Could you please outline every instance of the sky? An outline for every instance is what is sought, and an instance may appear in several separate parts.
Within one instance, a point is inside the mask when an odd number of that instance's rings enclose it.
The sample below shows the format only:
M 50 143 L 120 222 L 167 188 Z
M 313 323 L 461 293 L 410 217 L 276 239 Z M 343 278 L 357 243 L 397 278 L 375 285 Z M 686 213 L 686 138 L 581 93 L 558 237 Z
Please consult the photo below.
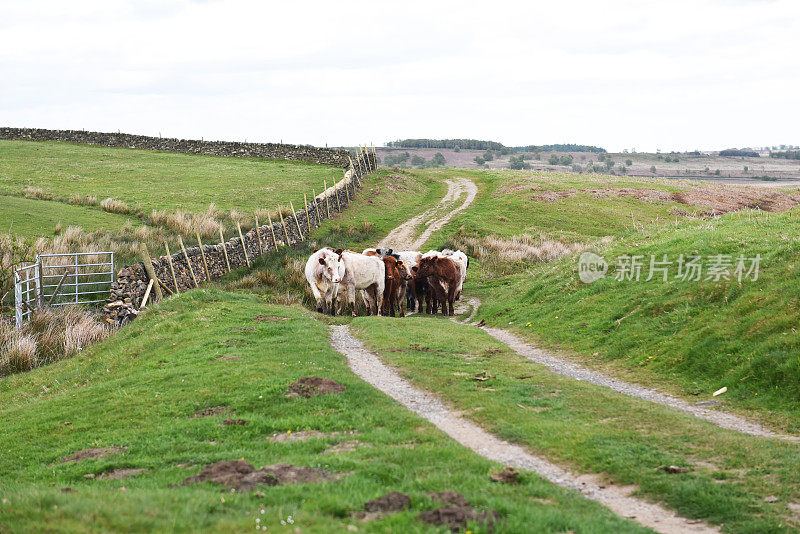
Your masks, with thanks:
M 796 0 L 587 1 L 397 2 L 280 2 L 241 0 L 97 0 L 0 0 L 0 126 L 115 131 L 169 137 L 345 146 L 409 138 L 478 138 L 514 145 L 576 143 L 601 146 L 611 151 L 702 150 L 800 143 L 800 3 Z

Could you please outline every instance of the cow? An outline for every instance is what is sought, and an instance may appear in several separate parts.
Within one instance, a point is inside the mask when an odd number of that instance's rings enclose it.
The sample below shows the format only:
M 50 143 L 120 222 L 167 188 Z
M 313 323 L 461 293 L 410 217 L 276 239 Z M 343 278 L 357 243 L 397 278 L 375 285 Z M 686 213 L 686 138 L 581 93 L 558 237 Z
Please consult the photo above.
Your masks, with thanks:
M 459 301 L 462 292 L 463 284 L 466 278 L 467 269 L 469 264 L 469 257 L 463 252 L 459 250 L 444 249 L 440 254 L 444 257 L 448 257 L 456 262 L 460 272 L 460 279 L 456 289 L 455 299 Z
M 345 275 L 345 264 L 342 259 L 342 249 L 335 250 L 327 247 L 316 251 L 309 258 L 305 267 L 305 275 L 315 299 L 318 312 L 332 315 L 336 314 L 336 302 L 339 286 Z
M 380 316 L 385 285 L 385 267 L 382 260 L 374 256 L 369 256 L 346 250 L 341 254 L 345 265 L 345 272 L 342 282 L 346 291 L 346 303 L 351 306 L 352 315 L 356 316 L 355 290 L 365 290 L 368 313 L 373 313 Z
M 395 306 L 397 306 L 401 317 L 405 317 L 404 302 L 407 284 L 411 277 L 407 269 L 403 262 L 391 256 L 386 256 L 382 258 L 385 266 L 385 284 L 383 306 L 383 315 L 388 315 L 395 316 Z
M 438 308 L 438 303 L 442 303 L 442 315 L 454 315 L 454 311 L 453 304 L 456 288 L 460 279 L 460 274 L 459 269 L 455 262 L 451 258 L 434 256 L 432 257 L 424 257 L 421 259 L 416 272 L 416 277 L 427 279 L 428 283 L 428 288 L 432 290 L 433 294 L 438 302 L 435 305 L 434 312 L 435 314 Z

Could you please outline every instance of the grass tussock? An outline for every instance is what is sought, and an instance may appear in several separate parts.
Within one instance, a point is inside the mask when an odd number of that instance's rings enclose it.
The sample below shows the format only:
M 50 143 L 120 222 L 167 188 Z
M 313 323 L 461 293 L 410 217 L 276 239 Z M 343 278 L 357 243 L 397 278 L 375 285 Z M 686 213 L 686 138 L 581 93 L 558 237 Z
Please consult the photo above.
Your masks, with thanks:
M 23 191 L 23 195 L 27 198 L 31 199 L 48 200 L 53 200 L 54 196 L 50 193 L 46 192 L 40 187 L 32 187 L 28 186 Z
M 133 211 L 129 205 L 124 202 L 120 200 L 109 197 L 100 202 L 100 206 L 104 211 L 112 213 L 121 214 L 131 214 Z
M 91 344 L 101 341 L 110 335 L 111 330 L 94 315 L 82 309 L 73 307 L 38 309 L 32 316 L 30 321 L 21 328 L 17 328 L 8 320 L 0 318 L 0 376 L 30 370 L 46 364 L 73 356 Z
M 96 206 L 100 204 L 98 197 L 93 195 L 81 195 L 73 193 L 69 197 L 68 202 L 69 204 L 85 206 Z
M 171 230 L 186 237 L 191 237 L 198 233 L 202 236 L 211 238 L 218 237 L 220 229 L 224 229 L 222 223 L 218 220 L 221 214 L 212 202 L 207 210 L 203 212 L 193 213 L 187 212 L 179 209 L 174 212 L 169 212 L 165 210 L 153 210 L 148 218 L 151 225 L 163 227 Z

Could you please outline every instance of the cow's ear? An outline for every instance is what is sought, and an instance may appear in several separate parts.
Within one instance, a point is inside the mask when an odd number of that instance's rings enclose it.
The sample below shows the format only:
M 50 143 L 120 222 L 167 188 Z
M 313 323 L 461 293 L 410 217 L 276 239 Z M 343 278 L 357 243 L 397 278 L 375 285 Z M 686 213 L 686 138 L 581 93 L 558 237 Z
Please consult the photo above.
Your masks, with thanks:
M 390 248 L 388 249 L 387 250 L 387 255 L 392 255 L 393 251 L 394 250 Z
M 417 272 L 419 268 L 416 265 L 412 267 L 412 272 Z
M 326 263 L 325 264 L 325 259 L 323 257 L 319 257 L 321 258 L 318 258 L 318 260 L 321 265 L 325 265 Z
M 340 248 L 335 250 L 335 253 L 341 256 L 342 252 L 343 254 L 343 249 Z

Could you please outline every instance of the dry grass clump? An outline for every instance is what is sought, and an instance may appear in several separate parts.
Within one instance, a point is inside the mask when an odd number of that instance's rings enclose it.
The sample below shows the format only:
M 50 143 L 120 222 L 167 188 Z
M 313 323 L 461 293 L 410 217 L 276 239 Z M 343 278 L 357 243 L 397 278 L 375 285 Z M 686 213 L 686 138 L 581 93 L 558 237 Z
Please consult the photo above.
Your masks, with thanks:
M 8 320 L 0 318 L 0 376 L 33 369 L 46 364 L 73 356 L 89 345 L 103 340 L 111 333 L 110 329 L 95 316 L 84 310 L 74 307 L 38 309 L 32 316 L 30 321 L 21 328 L 17 328 Z
M 107 212 L 121 214 L 130 214 L 133 210 L 124 202 L 120 200 L 109 197 L 105 199 L 100 203 L 100 207 Z
M 45 192 L 42 188 L 38 187 L 26 187 L 23 191 L 23 195 L 27 198 L 32 199 L 49 200 L 53 200 L 54 198 L 52 194 Z
M 97 206 L 99 203 L 98 197 L 93 195 L 82 196 L 78 194 L 71 194 L 68 200 L 69 204 L 77 205 L 90 206 Z
M 164 227 L 170 229 L 175 232 L 187 237 L 192 237 L 197 233 L 204 237 L 218 237 L 222 225 L 218 220 L 219 212 L 213 202 L 205 212 L 194 213 L 186 212 L 180 209 L 174 212 L 168 212 L 165 210 L 153 210 L 150 215 L 149 220 L 151 225 Z

